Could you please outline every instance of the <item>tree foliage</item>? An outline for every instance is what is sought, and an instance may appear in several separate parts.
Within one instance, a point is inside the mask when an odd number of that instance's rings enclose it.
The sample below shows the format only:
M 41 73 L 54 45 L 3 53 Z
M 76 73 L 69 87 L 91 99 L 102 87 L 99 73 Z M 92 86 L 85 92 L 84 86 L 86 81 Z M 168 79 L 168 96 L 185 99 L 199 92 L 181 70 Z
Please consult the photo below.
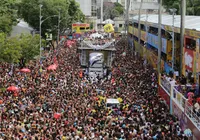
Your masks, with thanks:
M 7 37 L 6 34 L 2 33 L 0 33 L 0 46 L 1 44 L 0 51 L 0 61 L 2 61 L 10 63 L 17 63 L 20 61 L 18 60 L 23 60 L 23 62 L 26 62 L 30 60 L 34 59 L 35 56 L 39 55 L 40 51 L 39 44 L 39 35 L 35 35 L 33 36 L 29 34 L 22 34 L 22 35 L 10 38 Z
M 42 16 L 43 16 L 42 20 L 43 20 L 50 16 L 57 15 L 58 15 L 60 11 L 60 15 L 61 14 L 60 18 L 61 22 L 60 23 L 60 27 L 61 31 L 65 28 L 70 28 L 72 23 L 72 22 L 83 21 L 85 18 L 79 7 L 78 3 L 74 0 L 45 0 L 41 1 L 37 0 L 22 0 L 22 1 L 20 4 L 19 11 L 19 15 L 31 26 L 39 31 L 39 19 L 40 21 L 39 15 L 40 9 L 39 5 L 42 4 Z M 54 36 L 56 36 L 58 23 L 58 16 L 54 17 L 52 17 L 47 20 L 46 19 L 42 25 L 42 36 L 45 36 L 45 32 L 46 33 L 50 31 L 52 32 Z
M 33 36 L 29 34 L 23 34 L 19 37 L 20 39 L 20 46 L 22 50 L 21 51 L 21 59 L 25 60 L 25 62 L 30 60 L 34 59 L 35 56 L 39 55 L 40 51 L 39 38 L 40 38 L 39 35 L 35 35 Z
M 187 0 L 186 3 L 186 15 L 194 15 L 199 16 L 200 14 L 200 0 Z M 178 9 L 177 10 L 177 14 L 181 14 L 181 6 L 180 8 L 181 4 L 181 1 L 179 0 L 163 0 L 163 4 L 167 11 L 169 11 L 169 9 L 174 8 Z
M 122 5 L 116 2 L 114 3 L 107 3 L 109 4 L 105 3 L 104 2 L 104 7 L 103 8 L 104 14 L 103 18 L 104 20 L 108 19 L 112 19 L 112 20 L 116 17 L 120 16 L 121 15 L 124 13 L 124 9 Z
M 5 32 L 3 33 L 9 34 L 11 31 L 12 30 L 12 26 L 17 24 L 17 19 L 18 17 L 16 8 L 17 6 L 17 1 L 15 0 L 0 0 L 0 32 Z
M 6 62 L 10 63 L 14 63 L 19 62 L 19 60 L 21 56 L 21 49 L 20 44 L 17 37 L 10 38 L 6 38 L 6 35 L 3 33 L 1 33 L 0 36 L 0 44 L 1 42 L 0 52 L 1 56 L 0 54 L 0 60 Z

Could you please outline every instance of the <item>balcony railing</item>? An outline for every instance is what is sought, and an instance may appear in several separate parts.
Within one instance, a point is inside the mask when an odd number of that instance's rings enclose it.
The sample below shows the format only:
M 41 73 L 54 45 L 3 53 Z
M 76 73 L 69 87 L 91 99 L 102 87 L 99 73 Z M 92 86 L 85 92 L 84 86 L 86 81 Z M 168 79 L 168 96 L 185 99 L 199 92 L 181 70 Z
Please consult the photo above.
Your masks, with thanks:
M 169 81 L 166 80 L 168 79 L 162 78 L 161 79 L 161 84 L 165 89 L 168 93 L 170 96 L 171 90 L 171 85 Z
M 173 98 L 175 102 L 179 105 L 182 111 L 184 111 L 185 105 L 187 101 L 187 100 L 183 95 L 183 94 L 178 91 L 174 86 L 173 89 Z

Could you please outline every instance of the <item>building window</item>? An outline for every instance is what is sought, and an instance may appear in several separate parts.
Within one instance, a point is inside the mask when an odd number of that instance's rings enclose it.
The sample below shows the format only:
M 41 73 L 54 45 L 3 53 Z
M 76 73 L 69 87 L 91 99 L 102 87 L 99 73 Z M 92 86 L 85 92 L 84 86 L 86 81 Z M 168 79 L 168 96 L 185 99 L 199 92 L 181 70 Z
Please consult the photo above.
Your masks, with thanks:
M 97 16 L 97 13 L 96 12 L 92 12 L 92 16 Z
M 119 24 L 120 29 L 123 25 L 124 24 Z
M 97 4 L 97 0 L 92 0 L 92 5 L 96 5 Z
M 91 8 L 91 15 L 93 16 L 97 16 L 97 9 L 96 5 L 92 5 Z

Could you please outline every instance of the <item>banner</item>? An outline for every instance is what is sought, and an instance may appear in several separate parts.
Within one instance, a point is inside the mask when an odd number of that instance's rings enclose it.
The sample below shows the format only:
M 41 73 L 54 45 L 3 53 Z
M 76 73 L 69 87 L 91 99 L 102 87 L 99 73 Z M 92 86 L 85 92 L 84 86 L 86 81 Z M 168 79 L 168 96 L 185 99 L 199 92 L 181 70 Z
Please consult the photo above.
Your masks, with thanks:
M 114 32 L 114 28 L 112 24 L 106 24 L 104 27 L 104 31 L 108 33 Z
M 158 49 L 158 36 L 148 33 L 148 42 L 147 40 L 148 44 L 149 44 L 154 47 Z M 163 51 L 166 55 L 167 50 L 166 52 L 167 48 L 167 39 L 163 38 L 162 39 L 162 53 Z
M 184 51 L 185 49 L 184 53 L 184 57 L 185 67 L 186 70 L 193 71 L 194 57 L 194 55 L 193 50 L 185 48 Z
M 146 32 L 141 30 L 141 40 L 146 41 Z M 134 35 L 138 37 L 138 29 L 136 28 L 133 29 Z

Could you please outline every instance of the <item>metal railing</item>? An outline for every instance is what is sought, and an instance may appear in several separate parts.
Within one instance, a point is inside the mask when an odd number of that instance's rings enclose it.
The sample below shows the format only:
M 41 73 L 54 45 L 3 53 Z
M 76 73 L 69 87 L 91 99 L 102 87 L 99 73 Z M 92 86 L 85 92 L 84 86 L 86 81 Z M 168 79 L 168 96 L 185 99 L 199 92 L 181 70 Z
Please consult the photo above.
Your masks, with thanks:
M 170 82 L 166 79 L 165 78 L 161 78 L 161 84 L 170 95 L 171 91 L 171 86 Z
M 172 90 L 173 94 L 173 100 L 181 107 L 182 111 L 184 111 L 185 105 L 187 101 L 187 100 L 183 95 L 183 94 L 178 91 L 174 86 L 173 88 L 173 92 Z
M 197 114 L 197 113 L 194 112 L 194 108 L 193 105 L 191 105 L 188 101 L 185 105 L 185 113 L 190 119 L 194 124 L 195 126 L 196 124 L 196 126 L 200 131 L 200 118 Z

